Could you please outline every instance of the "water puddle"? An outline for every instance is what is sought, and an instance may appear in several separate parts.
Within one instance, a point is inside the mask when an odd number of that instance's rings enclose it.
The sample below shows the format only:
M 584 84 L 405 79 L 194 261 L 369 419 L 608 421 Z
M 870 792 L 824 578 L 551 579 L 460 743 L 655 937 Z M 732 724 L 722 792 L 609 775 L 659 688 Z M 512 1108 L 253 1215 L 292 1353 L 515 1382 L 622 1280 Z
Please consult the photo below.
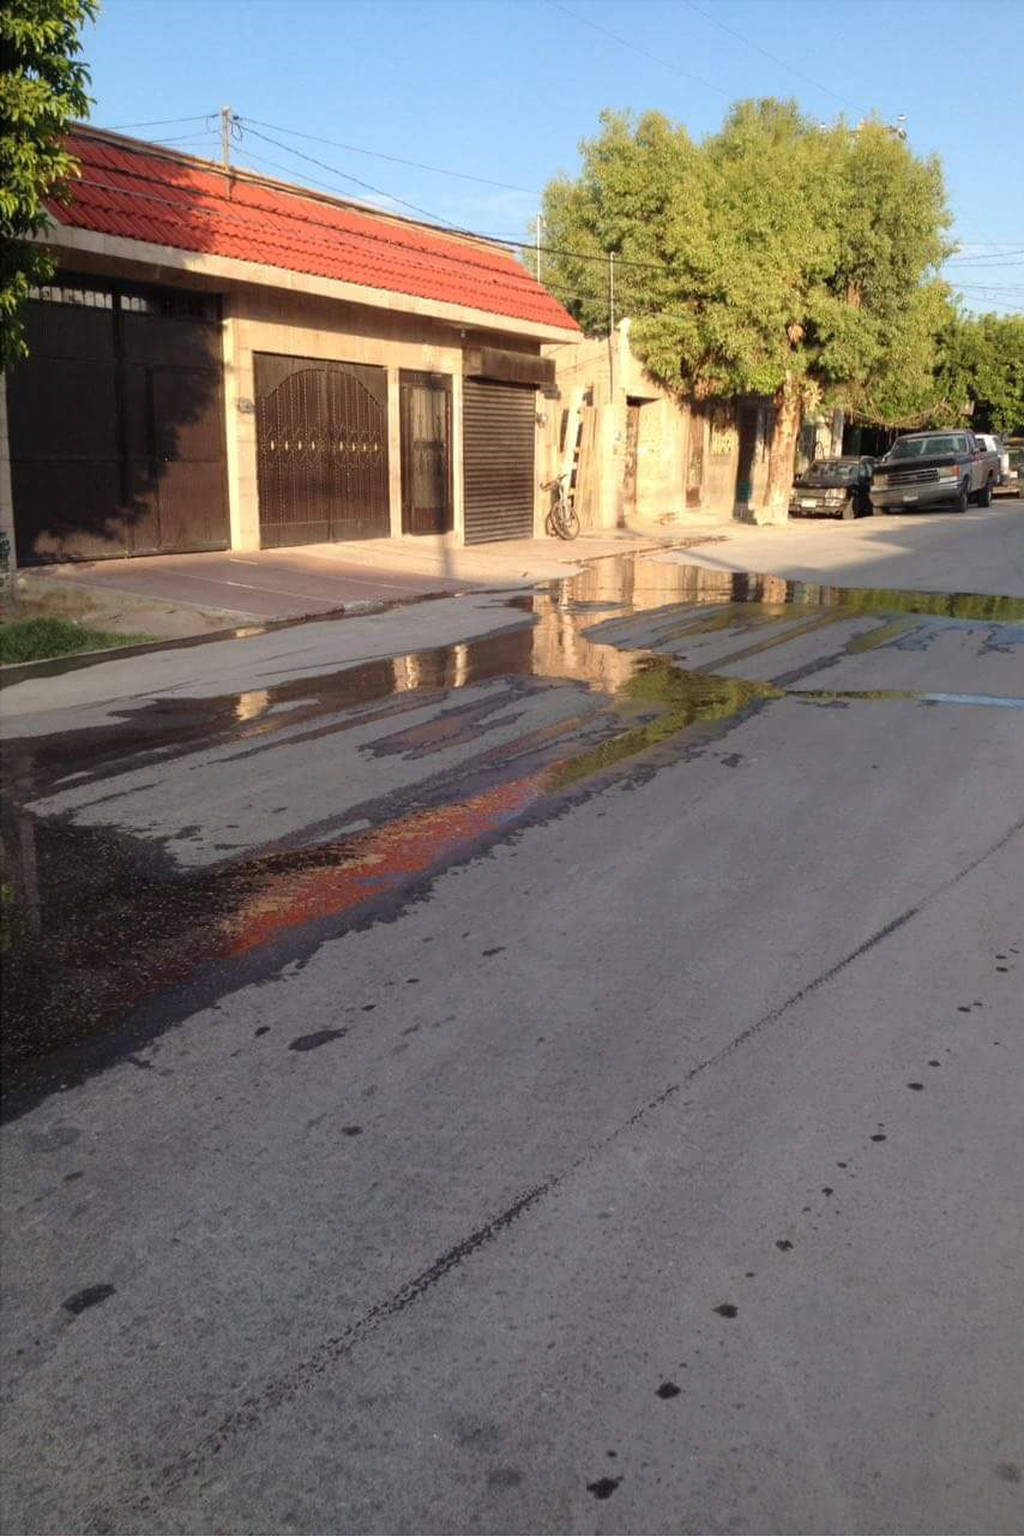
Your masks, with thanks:
M 681 667 L 670 652 L 691 639 L 717 637 L 731 646 L 724 660 L 735 663 L 855 617 L 877 616 L 880 624 L 846 642 L 848 652 L 897 643 L 920 618 L 998 626 L 1004 639 L 1024 618 L 1022 599 L 832 587 L 630 556 L 596 562 L 577 576 L 501 602 L 521 612 L 522 622 L 476 639 L 247 688 L 244 692 L 209 699 L 153 698 L 126 709 L 117 726 L 4 743 L 3 942 L 8 968 L 5 1062 L 16 1070 L 51 1052 L 56 1075 L 75 1074 L 66 1050 L 120 1028 L 147 1001 L 190 982 L 189 1012 L 199 1006 L 195 976 L 209 975 L 209 998 L 241 984 L 257 957 L 269 974 L 294 953 L 281 947 L 305 935 L 311 948 L 354 923 L 371 921 L 426 890 L 437 873 L 477 853 L 532 817 L 543 817 L 638 765 L 680 759 L 689 749 L 785 695 L 784 686 L 716 674 L 714 665 Z M 144 773 L 157 786 L 184 759 L 219 748 L 223 774 L 260 775 L 259 754 L 332 736 L 344 753 L 347 733 L 359 731 L 362 754 L 379 762 L 384 788 L 376 798 L 340 809 L 333 822 L 242 850 L 201 869 L 182 870 L 169 845 L 118 828 L 116 809 L 107 825 L 81 825 L 71 809 L 54 815 L 53 802 L 100 785 L 116 803 L 120 775 Z M 908 697 L 926 703 L 1022 704 L 981 695 L 809 689 L 794 695 L 811 706 Z M 424 761 L 423 777 L 411 788 L 387 790 L 388 764 Z M 530 703 L 549 690 L 563 690 L 565 707 L 551 718 L 530 716 Z M 433 759 L 457 749 L 469 755 L 457 768 L 433 773 Z

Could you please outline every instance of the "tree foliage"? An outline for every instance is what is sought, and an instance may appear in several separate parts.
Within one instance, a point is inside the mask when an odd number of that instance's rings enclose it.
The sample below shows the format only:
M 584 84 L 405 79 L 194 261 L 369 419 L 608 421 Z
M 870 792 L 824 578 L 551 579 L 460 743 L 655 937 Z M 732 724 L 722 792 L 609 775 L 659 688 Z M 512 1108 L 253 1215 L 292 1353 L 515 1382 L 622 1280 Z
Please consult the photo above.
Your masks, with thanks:
M 907 398 L 920 410 L 933 403 L 933 333 L 948 300 L 935 272 L 949 250 L 943 234 L 950 223 L 939 162 L 917 158 L 902 139 L 879 122 L 823 127 L 802 116 L 795 104 L 767 99 L 741 103 L 730 112 L 720 132 L 698 144 L 662 115 L 602 114 L 600 135 L 583 143 L 581 177 L 553 181 L 545 196 L 546 243 L 560 251 L 546 258 L 545 280 L 589 331 L 601 331 L 609 322 L 607 256 L 616 252 L 617 313 L 630 313 L 634 348 L 651 373 L 670 389 L 701 396 L 759 394 L 775 399 L 785 480 L 801 409 L 820 401 L 854 406 L 878 395 L 889 412 L 907 408 Z
M 988 316 L 955 316 L 945 333 L 937 377 L 945 396 L 957 402 L 975 430 L 993 432 L 1006 436 L 1024 435 L 1024 316 Z
M 47 226 L 46 198 L 65 201 L 77 165 L 63 147 L 63 136 L 71 119 L 85 117 L 89 107 L 87 66 L 78 58 L 82 25 L 96 15 L 96 0 L 4 0 L 0 15 L 0 48 L 3 52 L 0 79 L 0 363 L 6 365 L 24 354 L 25 346 L 18 315 L 31 286 L 47 280 L 53 270 L 52 258 L 30 238 L 41 234 Z

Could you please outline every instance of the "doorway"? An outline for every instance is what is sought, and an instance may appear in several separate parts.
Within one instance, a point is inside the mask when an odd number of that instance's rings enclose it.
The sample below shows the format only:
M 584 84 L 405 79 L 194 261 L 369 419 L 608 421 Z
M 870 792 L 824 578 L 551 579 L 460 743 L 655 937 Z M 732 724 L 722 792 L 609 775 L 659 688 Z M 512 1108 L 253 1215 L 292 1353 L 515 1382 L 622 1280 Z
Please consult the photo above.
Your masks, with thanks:
M 267 354 L 254 354 L 260 532 L 263 549 L 389 535 L 389 502 L 386 368 Z
M 446 375 L 402 370 L 400 377 L 402 501 L 402 532 L 415 535 L 447 533 L 453 526 L 451 427 L 451 377 Z
M 11 369 L 8 395 L 12 481 L 19 565 L 225 549 L 229 543 L 220 301 L 217 295 L 62 275 L 36 291 L 24 313 L 30 355 Z
M 627 410 L 625 456 L 623 483 L 623 518 L 627 521 L 636 514 L 640 414 L 642 402 L 631 397 L 627 397 Z

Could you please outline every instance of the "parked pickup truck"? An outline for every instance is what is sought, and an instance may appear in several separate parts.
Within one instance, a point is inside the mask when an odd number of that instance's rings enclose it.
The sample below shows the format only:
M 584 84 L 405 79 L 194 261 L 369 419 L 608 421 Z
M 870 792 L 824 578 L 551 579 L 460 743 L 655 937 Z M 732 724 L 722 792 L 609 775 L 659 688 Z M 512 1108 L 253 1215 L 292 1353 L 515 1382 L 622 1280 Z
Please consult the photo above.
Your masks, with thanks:
M 1000 475 L 999 454 L 982 450 L 973 434 L 964 430 L 919 432 L 898 438 L 888 453 L 875 467 L 870 494 L 874 515 L 942 505 L 963 513 L 971 502 L 988 507 Z

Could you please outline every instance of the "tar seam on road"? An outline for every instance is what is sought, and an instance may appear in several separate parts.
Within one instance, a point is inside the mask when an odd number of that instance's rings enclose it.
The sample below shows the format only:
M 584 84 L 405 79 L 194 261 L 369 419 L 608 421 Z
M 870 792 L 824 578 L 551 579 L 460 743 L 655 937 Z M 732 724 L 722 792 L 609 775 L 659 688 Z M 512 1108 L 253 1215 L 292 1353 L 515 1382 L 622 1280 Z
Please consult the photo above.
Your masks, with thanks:
M 135 1498 L 127 1506 L 127 1513 L 143 1514 L 178 1490 L 230 1441 L 244 1431 L 255 1429 L 270 1412 L 292 1399 L 382 1323 L 408 1308 L 472 1255 L 510 1228 L 519 1218 L 627 1132 L 673 1098 L 692 1081 L 712 1067 L 718 1065 L 907 924 L 1003 848 L 1024 829 L 1023 815 L 997 840 L 930 893 L 884 925 L 852 951 L 735 1036 L 729 1043 L 688 1070 L 679 1082 L 669 1085 L 601 1140 L 585 1150 L 563 1170 L 540 1181 L 368 1311 L 341 1332 L 322 1342 L 309 1356 L 247 1398 L 191 1449 L 184 1452 L 157 1473 L 153 1491 Z M 110 1530 L 111 1509 L 95 1510 L 84 1528 L 93 1533 Z

